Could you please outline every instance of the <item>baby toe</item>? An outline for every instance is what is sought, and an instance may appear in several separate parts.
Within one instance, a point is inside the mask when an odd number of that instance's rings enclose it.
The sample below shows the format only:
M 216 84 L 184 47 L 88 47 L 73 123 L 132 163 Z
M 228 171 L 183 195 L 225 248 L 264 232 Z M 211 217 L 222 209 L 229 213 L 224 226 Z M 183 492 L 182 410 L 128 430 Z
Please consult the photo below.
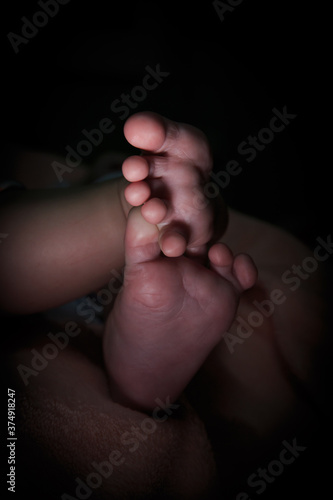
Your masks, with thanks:
M 146 221 L 152 224 L 158 224 L 162 222 L 165 217 L 167 213 L 167 208 L 165 204 L 161 199 L 157 198 L 152 198 L 145 203 L 142 207 L 141 212 Z
M 134 182 L 130 184 L 125 188 L 124 195 L 127 202 L 133 206 L 139 206 L 147 201 L 151 193 L 149 185 L 143 181 L 137 181 L 139 182 Z
M 171 228 L 167 228 L 164 232 L 162 229 L 159 240 L 160 247 L 165 256 L 170 257 L 179 257 L 185 253 L 187 242 L 185 236 L 180 232 L 176 230 Z
M 240 254 L 235 257 L 233 267 L 233 272 L 243 290 L 246 290 L 254 286 L 257 279 L 258 272 L 256 267 L 252 259 L 249 255 L 245 254 Z
M 222 243 L 217 243 L 209 249 L 208 255 L 210 262 L 210 267 L 218 274 L 222 277 L 230 281 L 232 280 L 233 276 L 232 277 L 234 259 L 233 255 L 231 251 L 228 246 Z
M 130 182 L 135 182 L 143 180 L 148 176 L 149 172 L 149 166 L 147 162 L 142 156 L 135 155 L 125 159 L 122 166 L 122 172 L 125 178 Z
M 148 112 L 142 112 L 131 116 L 126 122 L 124 126 L 124 134 L 128 142 L 135 147 L 144 150 L 152 152 L 158 151 L 164 144 L 166 136 L 165 124 L 163 118 L 154 113 Z
M 240 291 L 244 291 L 252 287 L 255 283 L 257 279 L 257 269 L 251 257 L 246 254 L 240 254 L 234 257 L 230 249 L 225 245 L 221 243 L 217 243 L 210 248 L 208 255 L 210 262 L 210 267 L 222 277 L 226 279 L 234 285 L 234 287 Z

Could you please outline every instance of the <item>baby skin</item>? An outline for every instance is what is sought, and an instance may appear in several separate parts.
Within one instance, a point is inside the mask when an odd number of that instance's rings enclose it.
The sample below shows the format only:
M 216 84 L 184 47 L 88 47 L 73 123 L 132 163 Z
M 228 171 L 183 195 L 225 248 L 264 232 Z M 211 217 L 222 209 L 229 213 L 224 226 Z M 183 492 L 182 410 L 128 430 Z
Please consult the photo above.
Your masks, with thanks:
M 116 402 L 135 409 L 149 411 L 155 408 L 157 399 L 172 403 L 177 399 L 213 349 L 220 341 L 235 317 L 240 295 L 255 284 L 257 273 L 251 258 L 244 254 L 234 256 L 229 248 L 221 242 L 211 243 L 215 233 L 213 208 L 207 203 L 198 208 L 196 201 L 198 192 L 203 192 L 203 184 L 211 169 L 209 150 L 205 137 L 197 130 L 186 125 L 176 124 L 156 115 L 144 113 L 132 116 L 125 126 L 125 136 L 130 143 L 144 151 L 143 155 L 128 158 L 123 165 L 124 176 L 131 182 L 125 193 L 127 201 L 136 206 L 129 214 L 125 237 L 125 255 L 124 284 L 107 319 L 104 337 L 104 354 L 106 367 L 110 378 L 111 395 Z

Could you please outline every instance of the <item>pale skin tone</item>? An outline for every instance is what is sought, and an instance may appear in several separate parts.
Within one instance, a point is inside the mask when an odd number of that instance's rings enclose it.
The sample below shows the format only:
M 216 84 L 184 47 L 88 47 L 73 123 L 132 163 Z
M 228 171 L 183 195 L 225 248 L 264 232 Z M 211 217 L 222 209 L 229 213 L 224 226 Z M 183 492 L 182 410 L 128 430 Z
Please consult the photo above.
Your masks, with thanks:
M 195 410 L 181 397 L 182 413 L 159 424 L 156 431 L 139 439 L 140 445 L 133 454 L 121 438 L 123 432 L 131 432 L 133 424 L 139 426 L 148 415 L 118 404 L 110 397 L 109 382 L 102 360 L 100 340 L 88 334 L 86 325 L 82 325 L 82 333 L 42 371 L 29 379 L 28 387 L 24 386 L 15 369 L 18 363 L 31 364 L 31 348 L 43 349 L 46 331 L 59 331 L 59 326 L 46 323 L 37 324 L 30 320 L 22 321 L 14 331 L 23 333 L 22 348 L 15 347 L 12 361 L 18 401 L 22 401 L 24 416 L 21 428 L 42 458 L 48 455 L 49 470 L 54 470 L 57 478 L 62 477 L 64 466 L 72 477 L 85 477 L 91 470 L 91 462 L 106 460 L 112 450 L 120 450 L 126 459 L 103 484 L 98 491 L 104 497 L 121 498 L 125 491 L 131 496 L 138 492 L 138 498 L 147 498 L 147 491 L 159 491 L 160 486 L 174 498 L 199 497 L 213 481 L 215 468 L 206 433 L 197 415 L 209 424 L 213 414 L 216 424 L 211 430 L 217 460 L 218 474 L 222 482 L 230 480 L 230 472 L 235 468 L 243 481 L 252 471 L 251 467 L 243 477 L 238 458 L 251 457 L 285 437 L 287 432 L 297 435 L 300 425 L 312 418 L 312 410 L 290 380 L 296 380 L 313 396 L 318 406 L 322 406 L 322 386 L 318 381 L 319 372 L 315 364 L 325 333 L 323 322 L 325 304 L 322 273 L 323 265 L 293 293 L 281 281 L 281 274 L 311 254 L 309 250 L 284 231 L 230 210 L 228 227 L 222 239 L 235 254 L 246 252 L 253 257 L 259 272 L 257 284 L 241 296 L 237 314 L 245 318 L 253 309 L 253 301 L 267 299 L 271 290 L 281 288 L 287 297 L 285 303 L 275 308 L 274 313 L 241 344 L 235 345 L 234 353 L 230 353 L 222 338 L 185 392 Z M 88 262 L 72 258 L 63 282 L 71 287 L 66 300 L 85 293 L 96 265 L 89 267 Z M 47 298 L 35 288 L 34 298 L 26 307 L 27 291 L 22 290 L 21 300 L 6 309 L 19 313 L 41 310 L 45 303 L 57 306 L 61 294 L 49 288 Z M 70 203 L 72 216 L 58 219 L 63 228 L 69 223 L 68 237 L 81 219 L 74 217 L 83 207 L 88 188 L 77 188 L 76 203 Z M 107 195 L 115 184 L 111 183 L 91 193 L 98 213 L 105 215 L 107 203 L 113 203 Z M 33 242 L 42 234 L 42 224 L 27 226 L 29 216 L 23 226 Z M 93 288 L 103 287 L 114 261 L 110 260 L 93 284 Z M 42 255 L 35 269 L 47 273 L 51 251 Z M 108 239 L 106 230 L 104 241 L 100 241 L 102 257 L 113 240 Z M 92 223 L 83 225 L 87 235 L 94 234 L 93 218 L 87 219 Z M 83 247 L 80 239 L 67 256 L 73 255 Z M 79 292 L 72 283 L 71 277 L 76 277 L 83 287 Z M 119 252 L 119 270 L 124 264 L 124 247 Z M 75 494 L 75 484 L 73 480 L 67 483 L 69 492 Z M 227 331 L 236 333 L 238 324 L 235 320 Z M 60 204 L 50 204 L 55 218 Z M 3 255 L 8 257 L 8 264 L 14 265 L 1 244 Z M 215 280 L 225 280 L 213 269 Z M 17 284 L 26 285 L 24 274 Z M 14 234 L 13 228 L 8 226 L 5 232 Z M 266 462 L 277 457 L 267 454 Z M 22 212 L 17 212 L 19 221 L 23 220 Z M 124 227 L 119 229 L 121 235 L 126 236 Z M 44 287 L 49 280 L 40 279 Z M 216 255 L 211 257 L 214 268 Z M 42 214 L 34 208 L 33 214 Z M 53 240 L 53 248 L 59 237 Z M 79 429 L 79 445 L 76 437 Z M 97 216 L 94 223 L 101 219 Z
M 221 340 L 221 332 L 225 332 L 233 320 L 241 293 L 252 287 L 256 279 L 256 268 L 248 255 L 238 255 L 235 259 L 229 248 L 222 243 L 211 245 L 208 252 L 209 270 L 198 260 L 207 253 L 206 247 L 214 234 L 213 208 L 209 203 L 199 206 L 197 202 L 197 194 L 208 180 L 211 167 L 211 159 L 207 142 L 204 136 L 192 127 L 172 122 L 152 114 L 137 114 L 127 121 L 124 132 L 128 141 L 146 152 L 145 157 L 135 156 L 127 159 L 123 166 L 124 175 L 132 183 L 126 188 L 125 197 L 129 203 L 143 206 L 130 212 L 125 237 L 125 256 L 124 285 L 109 316 L 104 333 L 105 363 L 110 376 L 112 397 L 117 401 L 134 408 L 153 410 L 157 396 L 176 400 L 212 350 Z
M 211 204 L 197 205 L 197 198 L 209 176 L 212 166 L 208 142 L 200 131 L 187 125 L 175 123 L 151 113 L 134 115 L 125 125 L 124 135 L 131 144 L 147 152 L 144 156 L 132 156 L 123 163 L 124 176 L 132 183 L 125 189 L 124 198 L 132 205 L 144 205 L 130 214 L 125 233 L 125 284 L 108 319 L 104 337 L 105 361 L 110 378 L 113 399 L 135 408 L 149 410 L 154 408 L 156 396 L 170 397 L 173 402 L 181 393 L 231 323 L 237 308 L 240 294 L 254 284 L 256 277 L 255 267 L 248 256 L 240 255 L 234 258 L 229 248 L 221 243 L 211 246 L 208 253 L 209 270 L 190 258 L 205 258 L 207 245 L 214 236 L 214 211 Z M 114 249 L 116 237 L 107 235 L 110 226 L 103 227 L 107 212 L 101 187 L 90 191 L 74 193 L 70 198 L 49 200 L 46 207 L 50 232 L 46 228 L 39 238 L 35 228 L 42 227 L 38 214 L 42 201 L 23 196 L 22 206 L 18 203 L 9 209 L 8 223 L 20 228 L 20 213 L 27 222 L 24 226 L 24 232 L 11 229 L 12 237 L 7 248 L 7 276 L 10 281 L 11 261 L 22 263 L 22 273 L 19 265 L 17 275 L 24 286 L 11 285 L 12 293 L 17 296 L 16 287 L 25 298 L 25 285 L 29 290 L 29 303 L 34 306 L 34 293 L 38 298 L 38 288 L 42 291 L 41 299 L 47 304 L 49 289 L 54 301 L 65 285 L 68 294 L 74 294 L 78 276 L 82 291 L 88 285 L 92 291 L 100 284 L 99 279 L 106 275 L 110 258 L 105 252 L 105 244 L 100 245 L 95 242 L 101 238 L 110 243 L 110 255 L 114 254 L 113 265 L 119 266 L 120 252 Z M 121 213 L 122 192 L 117 196 L 110 189 L 108 195 L 119 202 L 110 207 L 110 217 L 115 220 L 113 231 L 120 228 L 126 213 Z M 40 242 L 42 257 L 30 246 Z M 94 279 L 89 282 L 93 262 L 97 264 Z M 93 216 L 94 227 L 89 220 L 96 210 L 100 216 L 99 221 Z M 18 300 L 6 292 L 5 296 L 15 304 Z M 161 258 L 161 251 L 172 260 Z M 159 332 L 157 337 L 150 335 L 152 331 Z M 184 369 L 184 357 L 189 359 Z M 61 206 L 58 214 L 56 207 L 59 202 Z M 56 234 L 59 226 L 62 235 Z M 168 376 L 172 365 L 173 374 Z
M 134 193 L 131 185 L 126 188 L 128 183 L 124 178 L 120 180 L 62 190 L 47 190 L 33 189 L 26 192 L 11 192 L 3 194 L 0 222 L 2 232 L 11 236 L 6 239 L 6 245 L 0 246 L 0 255 L 4 270 L 0 285 L 1 309 L 17 314 L 30 314 L 56 306 L 101 288 L 108 282 L 112 270 L 121 270 L 124 265 L 124 239 L 127 217 L 135 197 L 142 199 L 142 188 L 136 187 Z M 180 216 L 176 216 L 173 208 L 169 209 L 173 222 L 161 230 L 160 239 L 161 248 L 165 245 L 164 251 L 178 256 L 185 250 L 198 252 L 202 251 L 201 241 L 207 241 L 214 236 L 212 207 L 195 212 L 195 217 L 201 216 L 201 221 L 197 221 L 199 230 L 190 219 L 191 239 L 185 244 L 186 233 L 182 236 L 177 230 L 184 231 L 188 209 L 183 204 L 182 193 L 187 190 L 183 185 L 177 200 L 176 211 L 181 205 Z M 145 205 L 146 216 L 149 220 L 149 210 L 153 212 L 154 219 L 166 207 L 155 198 Z M 211 166 L 207 158 L 209 154 L 208 144 L 202 141 L 203 133 L 191 127 L 196 134 L 192 141 L 199 136 L 204 147 L 206 176 Z M 226 226 L 225 214 L 220 217 L 220 233 Z M 163 190 L 167 190 L 171 179 L 166 179 L 163 184 Z M 127 172 L 131 158 L 124 163 L 124 171 Z M 188 170 L 190 177 L 195 174 L 190 163 Z M 170 222 L 170 214 L 165 214 L 164 224 Z M 149 198 L 148 188 L 146 184 L 144 197 Z M 36 242 L 44 252 L 36 252 Z M 184 165 L 183 176 L 186 184 L 186 165 Z M 184 158 L 180 156 L 178 160 L 184 162 Z M 177 248 L 168 249 L 170 244 Z M 156 209 L 156 201 L 160 205 Z

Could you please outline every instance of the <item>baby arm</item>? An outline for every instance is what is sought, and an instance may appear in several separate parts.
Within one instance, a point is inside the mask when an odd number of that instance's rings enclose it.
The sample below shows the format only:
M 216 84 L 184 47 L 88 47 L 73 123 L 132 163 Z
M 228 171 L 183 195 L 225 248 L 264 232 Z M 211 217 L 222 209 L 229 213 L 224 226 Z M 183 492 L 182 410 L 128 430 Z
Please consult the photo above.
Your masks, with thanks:
M 123 241 L 129 207 L 123 195 L 126 184 L 124 178 L 113 181 L 63 190 L 54 190 L 10 191 L 3 193 L 0 199 L 1 208 L 0 219 L 1 232 L 8 235 L 0 244 L 0 256 L 2 267 L 0 286 L 0 308 L 7 312 L 17 314 L 30 314 L 58 306 L 99 288 L 109 281 L 111 270 L 121 269 L 124 263 Z

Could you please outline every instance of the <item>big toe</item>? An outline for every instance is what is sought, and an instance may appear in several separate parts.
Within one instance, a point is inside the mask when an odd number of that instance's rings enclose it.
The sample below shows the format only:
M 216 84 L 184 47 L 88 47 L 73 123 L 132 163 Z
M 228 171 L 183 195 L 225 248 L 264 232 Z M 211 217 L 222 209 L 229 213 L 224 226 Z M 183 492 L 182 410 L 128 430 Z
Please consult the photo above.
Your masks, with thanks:
M 126 265 L 139 264 L 137 263 L 146 262 L 155 259 L 160 253 L 160 247 L 158 242 L 159 234 L 157 226 L 151 224 L 146 221 L 141 214 L 141 210 L 138 206 L 131 209 L 128 217 L 125 238 L 125 261 Z
M 166 125 L 162 117 L 152 112 L 141 112 L 143 113 L 138 113 L 130 117 L 126 122 L 124 126 L 124 134 L 128 142 L 135 147 L 146 151 L 157 152 L 162 148 L 166 138 Z

